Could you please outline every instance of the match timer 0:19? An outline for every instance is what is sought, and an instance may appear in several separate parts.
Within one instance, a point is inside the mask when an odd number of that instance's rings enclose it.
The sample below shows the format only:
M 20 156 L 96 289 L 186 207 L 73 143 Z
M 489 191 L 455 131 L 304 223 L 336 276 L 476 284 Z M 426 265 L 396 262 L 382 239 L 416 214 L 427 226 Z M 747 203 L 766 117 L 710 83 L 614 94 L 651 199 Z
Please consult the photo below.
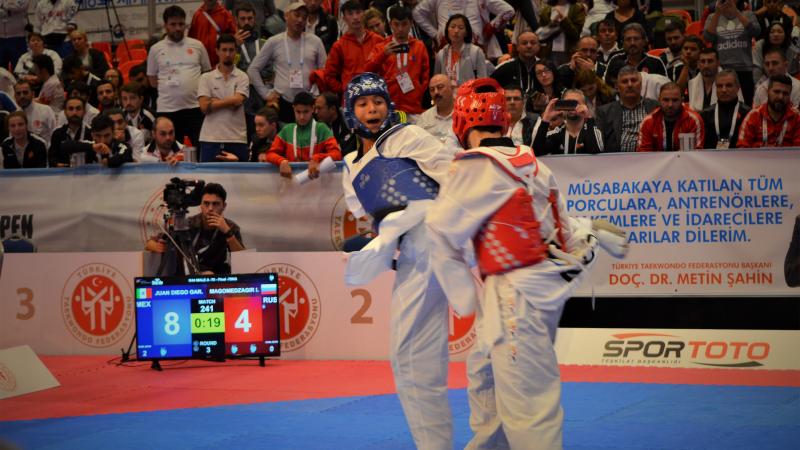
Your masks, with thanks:
M 225 330 L 225 312 L 215 312 L 213 313 L 195 313 L 191 314 L 191 331 L 193 334 L 198 333 L 223 333 Z

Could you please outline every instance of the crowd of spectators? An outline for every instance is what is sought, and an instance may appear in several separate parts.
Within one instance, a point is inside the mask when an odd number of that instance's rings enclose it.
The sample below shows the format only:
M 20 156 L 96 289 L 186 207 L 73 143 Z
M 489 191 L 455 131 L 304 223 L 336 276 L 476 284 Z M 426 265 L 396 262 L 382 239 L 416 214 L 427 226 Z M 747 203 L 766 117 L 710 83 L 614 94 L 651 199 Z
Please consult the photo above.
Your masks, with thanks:
M 186 145 L 198 148 L 198 162 L 268 162 L 277 166 L 283 176 L 292 177 L 290 162 L 309 162 L 312 178 L 320 161 L 359 150 L 356 138 L 341 116 L 342 96 L 349 80 L 361 72 L 373 72 L 385 79 L 401 121 L 415 123 L 442 141 L 457 146 L 450 125 L 456 87 L 469 80 L 490 75 L 503 86 L 511 123 L 507 134 L 518 144 L 532 145 L 537 155 L 556 154 L 800 146 L 800 25 L 797 12 L 781 0 L 717 0 L 693 15 L 663 8 L 661 0 L 277 0 L 231 0 L 204 0 L 190 17 L 178 4 L 162 10 L 163 31 L 143 45 L 145 52 L 137 64 L 121 64 L 114 49 L 93 45 L 86 32 L 74 26 L 79 12 L 76 0 L 0 0 L 0 137 L 3 168 L 69 167 L 73 154 L 84 154 L 84 162 L 118 166 L 125 163 L 180 163 Z

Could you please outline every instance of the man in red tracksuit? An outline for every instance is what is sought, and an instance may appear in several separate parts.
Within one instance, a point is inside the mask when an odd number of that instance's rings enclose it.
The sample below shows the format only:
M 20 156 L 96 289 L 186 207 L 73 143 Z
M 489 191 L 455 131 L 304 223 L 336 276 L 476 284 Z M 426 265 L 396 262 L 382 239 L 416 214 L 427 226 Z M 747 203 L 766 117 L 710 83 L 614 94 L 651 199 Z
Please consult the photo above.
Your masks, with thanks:
M 767 93 L 767 103 L 751 110 L 742 122 L 737 143 L 737 148 L 784 147 L 800 146 L 800 114 L 791 104 L 791 79 L 786 75 L 776 75 L 769 78 Z
M 347 24 L 347 33 L 343 34 L 333 45 L 327 57 L 324 72 L 324 82 L 329 90 L 341 96 L 345 87 L 354 76 L 367 71 L 364 66 L 374 47 L 382 42 L 382 38 L 377 34 L 365 29 L 362 21 L 364 9 L 359 0 L 350 0 L 342 5 L 341 10 Z
M 216 51 L 216 45 L 218 37 L 222 34 L 230 34 L 232 35 L 236 33 L 236 26 L 232 14 L 217 0 L 203 0 L 202 4 L 195 12 L 192 18 L 190 27 L 187 35 L 202 42 L 209 56 L 210 63 L 212 68 L 216 67 L 219 60 Z
M 365 66 L 365 71 L 377 73 L 386 80 L 391 98 L 395 103 L 396 108 L 412 116 L 408 121 L 415 122 L 413 115 L 421 114 L 424 110 L 422 106 L 422 98 L 428 86 L 430 67 L 428 52 L 423 42 L 410 36 L 412 21 L 411 10 L 404 6 L 393 6 L 390 23 L 392 35 L 374 48 Z
M 701 149 L 704 145 L 704 126 L 701 116 L 696 112 L 682 103 L 682 90 L 678 84 L 671 82 L 663 85 L 660 90 L 659 99 L 660 107 L 645 117 L 640 128 L 637 150 L 641 152 L 654 151 L 671 151 Z M 681 135 L 688 136 L 690 140 L 688 147 L 681 144 Z

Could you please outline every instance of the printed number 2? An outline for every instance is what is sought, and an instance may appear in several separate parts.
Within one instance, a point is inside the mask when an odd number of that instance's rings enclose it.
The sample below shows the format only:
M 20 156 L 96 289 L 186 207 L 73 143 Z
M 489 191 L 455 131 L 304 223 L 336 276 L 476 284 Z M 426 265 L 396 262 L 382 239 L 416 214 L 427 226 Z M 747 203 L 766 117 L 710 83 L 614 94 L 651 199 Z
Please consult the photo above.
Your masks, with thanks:
M 366 289 L 357 289 L 350 292 L 353 298 L 360 297 L 363 299 L 362 305 L 351 318 L 351 324 L 373 324 L 373 317 L 365 315 L 370 307 L 372 302 L 371 295 Z
M 17 289 L 17 294 L 24 296 L 20 301 L 20 306 L 23 306 L 25 309 L 25 313 L 17 313 L 16 317 L 20 320 L 29 320 L 34 316 L 35 312 L 35 307 L 32 302 L 33 300 L 33 293 L 31 289 L 26 287 L 22 287 Z

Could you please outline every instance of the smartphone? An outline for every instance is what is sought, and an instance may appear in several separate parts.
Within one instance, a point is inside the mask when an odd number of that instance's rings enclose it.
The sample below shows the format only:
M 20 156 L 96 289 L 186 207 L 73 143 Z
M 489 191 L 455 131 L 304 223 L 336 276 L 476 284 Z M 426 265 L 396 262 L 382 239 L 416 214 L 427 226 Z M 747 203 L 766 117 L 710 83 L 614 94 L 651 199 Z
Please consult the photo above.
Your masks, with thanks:
M 557 100 L 555 104 L 555 109 L 559 111 L 571 111 L 576 109 L 578 105 L 578 100 Z
M 410 48 L 409 44 L 398 44 L 394 51 L 397 53 L 409 53 L 410 49 Z

